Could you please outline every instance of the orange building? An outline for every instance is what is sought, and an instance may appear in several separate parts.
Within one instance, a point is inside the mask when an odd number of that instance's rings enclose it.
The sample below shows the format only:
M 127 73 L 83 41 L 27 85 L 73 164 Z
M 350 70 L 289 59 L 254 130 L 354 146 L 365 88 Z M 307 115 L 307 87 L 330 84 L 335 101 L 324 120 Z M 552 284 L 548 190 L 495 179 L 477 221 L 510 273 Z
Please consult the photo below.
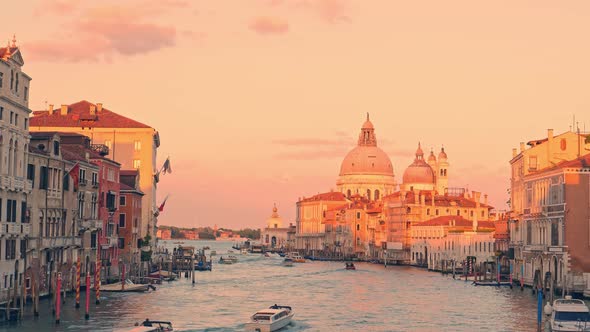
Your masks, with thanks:
M 139 188 L 139 174 L 137 170 L 122 170 L 120 173 L 120 195 L 119 210 L 120 208 L 118 234 L 122 245 L 120 246 L 122 259 L 127 263 L 139 263 L 140 257 L 141 239 L 139 230 L 142 223 L 142 212 L 141 214 L 143 193 Z
M 197 231 L 193 230 L 181 230 L 180 233 L 182 234 L 185 239 L 192 240 L 197 240 L 199 239 L 199 235 Z
M 162 240 L 170 240 L 171 238 L 171 230 L 169 229 L 159 229 L 157 232 L 157 237 Z

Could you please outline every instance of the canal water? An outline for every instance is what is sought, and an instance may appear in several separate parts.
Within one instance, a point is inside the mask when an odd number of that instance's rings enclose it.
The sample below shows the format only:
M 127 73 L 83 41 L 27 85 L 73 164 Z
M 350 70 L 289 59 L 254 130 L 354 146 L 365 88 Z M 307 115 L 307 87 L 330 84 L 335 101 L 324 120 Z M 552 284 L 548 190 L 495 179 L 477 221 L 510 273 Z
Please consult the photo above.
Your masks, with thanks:
M 0 325 L 0 331 L 108 331 L 133 327 L 134 323 L 147 319 L 172 321 L 175 331 L 244 331 L 244 324 L 255 311 L 275 304 L 292 306 L 295 313 L 292 323 L 284 331 L 536 331 L 536 298 L 528 288 L 522 292 L 517 288 L 475 287 L 469 282 L 454 280 L 450 277 L 412 267 L 379 265 L 367 263 L 356 263 L 357 271 L 344 270 L 344 262 L 310 262 L 289 267 L 281 266 L 282 258 L 277 255 L 267 258 L 257 254 L 242 255 L 236 252 L 239 262 L 232 265 L 215 264 L 221 255 L 226 255 L 233 243 L 216 241 L 184 241 L 184 245 L 192 245 L 198 248 L 208 246 L 217 251 L 212 272 L 196 272 L 196 286 L 187 278 L 157 286 L 157 290 L 147 293 L 101 293 L 101 305 L 96 306 L 92 297 L 90 319 L 84 320 L 84 309 L 74 309 L 74 296 L 69 294 L 64 305 L 60 325 L 55 325 L 49 300 L 41 300 L 40 317 L 34 319 L 30 305 L 25 315 L 25 319 L 17 325 Z M 175 245 L 170 241 L 162 243 L 171 250 Z

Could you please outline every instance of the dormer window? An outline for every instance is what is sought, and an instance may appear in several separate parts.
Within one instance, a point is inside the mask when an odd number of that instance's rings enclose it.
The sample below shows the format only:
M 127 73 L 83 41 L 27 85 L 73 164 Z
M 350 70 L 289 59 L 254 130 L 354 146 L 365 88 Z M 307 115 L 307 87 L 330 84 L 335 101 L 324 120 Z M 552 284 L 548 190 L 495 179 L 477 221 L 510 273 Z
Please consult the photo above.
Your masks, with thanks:
M 59 151 L 60 145 L 58 141 L 53 141 L 53 151 L 54 155 L 58 156 L 59 155 Z

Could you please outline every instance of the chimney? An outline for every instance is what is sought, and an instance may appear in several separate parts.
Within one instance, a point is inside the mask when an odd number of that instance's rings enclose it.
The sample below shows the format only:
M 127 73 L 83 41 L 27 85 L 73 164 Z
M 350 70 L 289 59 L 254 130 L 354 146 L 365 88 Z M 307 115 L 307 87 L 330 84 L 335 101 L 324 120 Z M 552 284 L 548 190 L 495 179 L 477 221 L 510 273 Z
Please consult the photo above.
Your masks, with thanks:
M 517 156 L 517 150 L 518 149 L 514 148 L 512 150 L 512 156 L 513 158 Z
M 524 152 L 525 150 L 525 144 L 524 142 L 520 142 L 520 152 Z
M 486 194 L 484 194 L 484 204 L 487 205 L 488 203 L 488 195 Z
M 472 191 L 473 195 L 473 198 L 476 203 L 476 208 L 479 208 L 480 206 L 480 199 L 481 193 L 476 191 Z
M 90 107 L 89 112 L 90 110 L 90 115 L 93 116 L 97 115 L 96 114 L 96 106 L 91 104 Z
M 551 163 L 553 139 L 554 139 L 553 130 L 554 129 L 549 129 L 547 130 L 548 134 L 547 151 L 547 160 L 550 164 Z
M 53 109 L 54 105 L 53 104 L 49 104 L 48 107 L 48 113 L 49 115 L 53 114 Z
M 66 105 L 62 104 L 61 107 L 61 115 L 67 115 L 68 113 L 68 105 Z
M 96 103 L 97 112 L 101 113 L 99 112 L 101 112 L 103 108 L 103 104 L 101 103 Z

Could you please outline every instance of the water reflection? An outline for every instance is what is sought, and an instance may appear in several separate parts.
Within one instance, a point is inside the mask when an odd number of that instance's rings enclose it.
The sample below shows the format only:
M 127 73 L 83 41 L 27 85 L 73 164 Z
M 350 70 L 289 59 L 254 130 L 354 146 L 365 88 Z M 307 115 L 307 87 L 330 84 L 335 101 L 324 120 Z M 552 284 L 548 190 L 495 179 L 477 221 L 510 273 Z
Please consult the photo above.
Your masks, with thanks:
M 260 255 L 236 255 L 240 262 L 230 265 L 214 264 L 212 272 L 197 272 L 197 284 L 193 286 L 189 278 L 159 286 L 157 291 L 143 294 L 125 294 L 103 293 L 101 306 L 92 305 L 90 320 L 84 321 L 84 309 L 75 310 L 73 296 L 67 298 L 60 326 L 54 326 L 49 300 L 42 300 L 41 318 L 33 319 L 29 306 L 25 321 L 15 327 L 3 326 L 0 330 L 39 331 L 75 331 L 80 330 L 103 331 L 128 327 L 147 318 L 172 321 L 176 331 L 240 331 L 252 313 L 275 303 L 293 306 L 295 313 L 294 322 L 285 331 L 350 331 L 354 330 L 375 331 L 534 331 L 536 327 L 536 299 L 529 290 L 488 287 L 474 287 L 469 283 L 416 268 L 356 263 L 357 271 L 345 270 L 344 264 L 339 262 L 313 262 L 287 267 L 281 266 L 282 258 L 277 255 L 267 259 Z M 185 241 L 187 245 L 208 246 L 220 253 L 226 253 L 231 246 L 230 242 L 197 242 Z M 170 250 L 175 244 L 168 243 Z

